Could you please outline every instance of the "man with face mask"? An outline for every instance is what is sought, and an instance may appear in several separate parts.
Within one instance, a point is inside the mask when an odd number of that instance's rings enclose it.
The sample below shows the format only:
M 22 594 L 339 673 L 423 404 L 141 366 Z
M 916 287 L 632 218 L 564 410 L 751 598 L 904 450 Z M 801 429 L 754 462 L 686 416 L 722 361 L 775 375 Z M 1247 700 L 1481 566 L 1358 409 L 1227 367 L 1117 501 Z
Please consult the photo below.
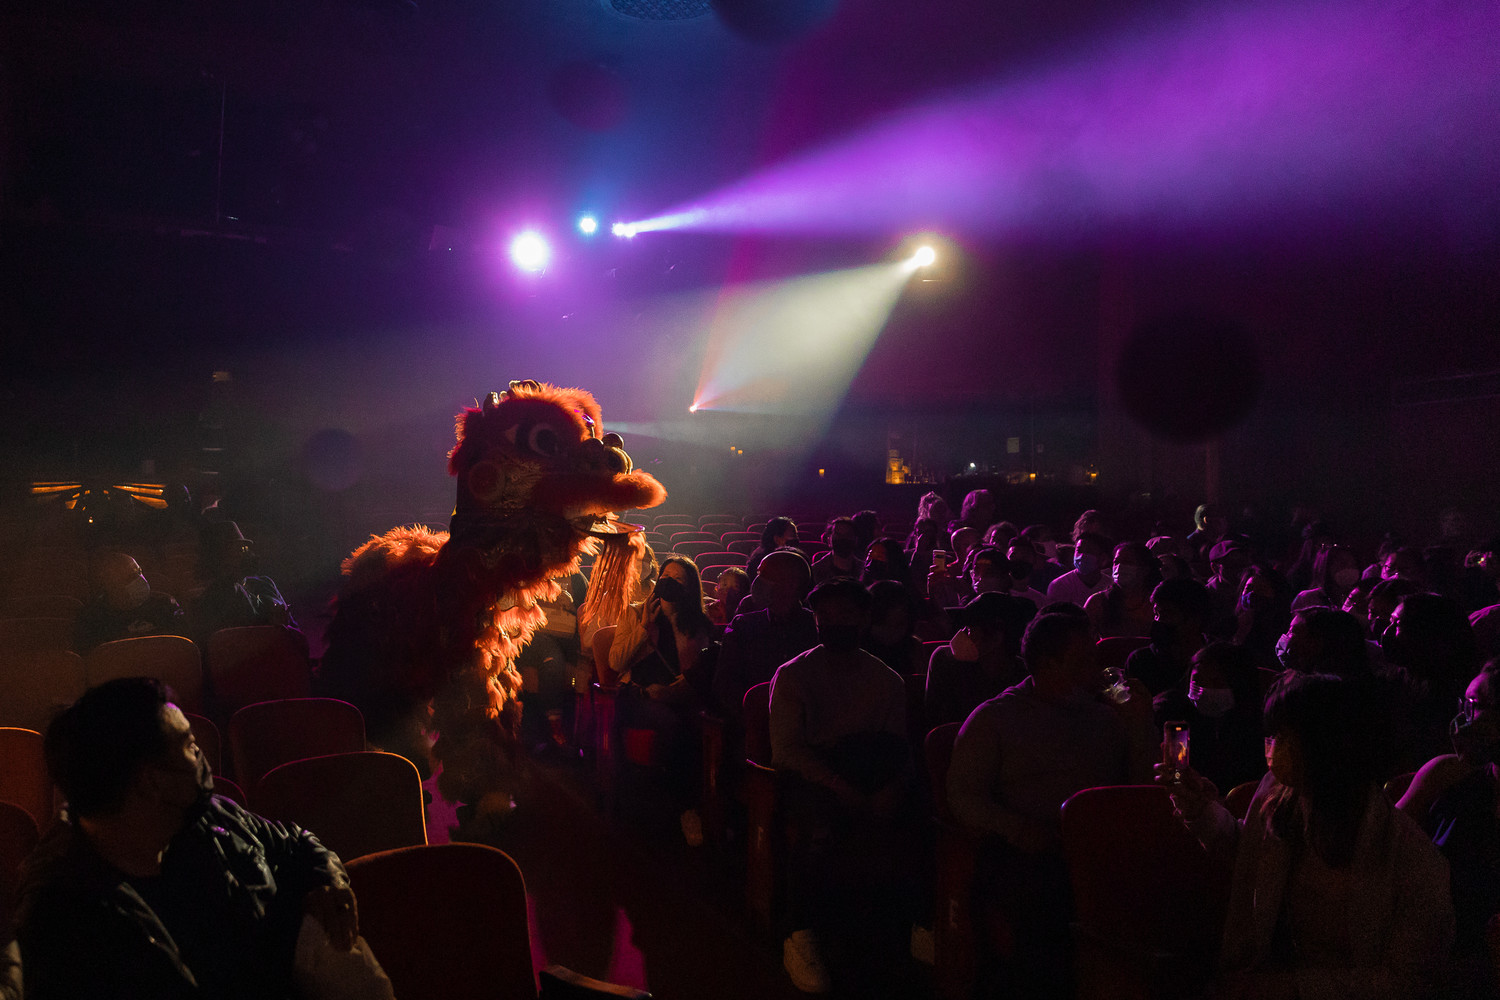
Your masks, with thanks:
M 38 998 L 273 998 L 319 995 L 317 984 L 300 979 L 314 952 L 332 954 L 378 989 L 361 996 L 390 996 L 390 987 L 359 937 L 355 900 L 340 860 L 304 830 L 260 818 L 212 794 L 212 776 L 186 719 L 158 681 L 127 677 L 91 689 L 52 723 L 44 740 L 48 770 L 68 801 L 66 812 L 30 858 L 25 872 L 17 930 L 27 997 Z
M 837 577 L 858 577 L 863 567 L 860 557 L 860 546 L 856 528 L 851 517 L 837 517 L 830 521 L 824 537 L 830 549 L 816 556 L 812 565 L 812 581 L 815 586 Z
M 1047 599 L 1052 602 L 1067 602 L 1083 606 L 1092 594 L 1105 590 L 1112 580 L 1106 572 L 1114 546 L 1111 540 L 1092 532 L 1083 532 L 1076 541 L 1073 568 L 1054 579 L 1047 588 Z
M 98 592 L 79 613 L 74 626 L 74 651 L 82 655 L 104 642 L 146 635 L 184 635 L 185 623 L 183 610 L 171 595 L 153 591 L 135 559 L 122 552 L 108 552 L 99 557 L 96 572 Z
M 829 920 L 827 874 L 829 857 L 852 853 L 848 840 L 891 822 L 903 800 L 911 774 L 911 758 L 906 736 L 904 680 L 877 658 L 858 647 L 868 621 L 872 597 L 857 580 L 838 579 L 817 587 L 809 596 L 820 644 L 779 667 L 772 683 L 770 705 L 772 764 L 784 778 L 784 802 L 789 824 L 803 833 L 788 863 L 787 905 L 789 934 L 784 944 L 784 964 L 795 985 L 806 992 L 827 992 L 828 975 L 818 949 L 817 930 Z
M 1020 659 L 1020 638 L 1026 626 L 1036 615 L 1036 603 L 1009 594 L 988 593 L 980 595 L 961 608 L 947 609 L 956 630 L 948 645 L 935 648 L 928 663 L 924 709 L 924 724 L 930 729 L 946 723 L 964 721 L 977 706 L 1024 679 L 1025 671 Z

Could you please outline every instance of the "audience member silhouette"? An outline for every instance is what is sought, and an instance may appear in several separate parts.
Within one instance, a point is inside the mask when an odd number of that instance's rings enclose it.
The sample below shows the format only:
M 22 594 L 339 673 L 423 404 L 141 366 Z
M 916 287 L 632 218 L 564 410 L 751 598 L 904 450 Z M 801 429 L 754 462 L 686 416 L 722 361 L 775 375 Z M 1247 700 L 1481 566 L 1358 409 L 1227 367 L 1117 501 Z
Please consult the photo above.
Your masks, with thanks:
M 44 741 L 48 770 L 67 801 L 66 812 L 28 862 L 18 927 L 27 998 L 39 1000 L 103 997 L 152 999 L 197 996 L 256 998 L 324 995 L 304 977 L 316 954 L 331 953 L 342 971 L 383 981 L 359 938 L 355 900 L 341 862 L 311 834 L 289 824 L 270 822 L 212 794 L 213 778 L 184 716 L 157 681 L 128 677 L 92 688 L 52 723 Z
M 100 556 L 96 571 L 97 592 L 79 612 L 74 624 L 73 649 L 83 655 L 104 642 L 139 636 L 167 634 L 186 635 L 186 620 L 182 608 L 171 595 L 154 591 L 134 558 L 122 552 L 108 552 Z

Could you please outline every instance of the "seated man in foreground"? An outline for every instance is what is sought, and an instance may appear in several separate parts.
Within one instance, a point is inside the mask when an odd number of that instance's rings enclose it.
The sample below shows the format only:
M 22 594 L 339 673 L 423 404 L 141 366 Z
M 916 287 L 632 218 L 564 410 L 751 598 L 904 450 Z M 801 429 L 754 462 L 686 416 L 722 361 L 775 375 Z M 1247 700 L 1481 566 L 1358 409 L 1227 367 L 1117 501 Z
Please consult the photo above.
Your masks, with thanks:
M 212 776 L 185 718 L 159 681 L 127 677 L 91 689 L 51 724 L 44 744 L 48 766 L 68 808 L 26 864 L 18 923 L 25 993 L 32 1000 L 110 998 L 161 1000 L 178 997 L 281 998 L 327 996 L 319 970 L 341 978 L 340 996 L 390 997 L 390 984 L 357 935 L 355 900 L 340 860 L 307 831 L 263 819 L 212 793 Z
M 1069 933 L 1071 889 L 1061 847 L 1060 806 L 1076 791 L 1097 786 L 1149 782 L 1160 744 L 1152 729 L 1152 700 L 1141 681 L 1132 681 L 1127 700 L 1118 704 L 1100 695 L 1105 681 L 1096 661 L 1092 626 L 1085 616 L 1051 613 L 1032 620 L 1023 637 L 1021 655 L 1031 675 L 975 709 L 956 737 L 947 783 L 948 800 L 957 819 L 987 838 L 979 856 L 975 902 L 998 909 L 1015 933 L 1015 959 L 1007 970 L 990 970 L 990 975 L 1004 978 L 1018 996 L 1070 996 Z
M 885 859 L 885 884 L 890 882 L 889 830 L 908 787 L 912 763 L 905 728 L 905 691 L 903 678 L 858 645 L 868 620 L 871 596 L 863 584 L 847 578 L 821 584 L 808 595 L 821 643 L 777 669 L 770 696 L 770 730 L 773 767 L 790 777 L 784 787 L 785 816 L 795 839 L 789 850 L 787 882 L 788 937 L 784 946 L 784 963 L 795 986 L 806 992 L 826 992 L 831 986 L 819 952 L 815 930 L 826 920 L 829 902 L 835 897 L 835 867 Z M 874 885 L 867 875 L 860 882 Z

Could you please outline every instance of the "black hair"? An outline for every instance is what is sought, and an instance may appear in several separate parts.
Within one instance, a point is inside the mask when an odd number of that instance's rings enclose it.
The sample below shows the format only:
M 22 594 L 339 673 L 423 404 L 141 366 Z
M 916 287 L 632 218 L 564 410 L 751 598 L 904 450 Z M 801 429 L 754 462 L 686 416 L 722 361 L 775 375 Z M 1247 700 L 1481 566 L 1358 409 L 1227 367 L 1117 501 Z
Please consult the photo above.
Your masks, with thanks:
M 775 548 L 777 538 L 786 533 L 787 529 L 795 529 L 795 524 L 789 517 L 779 516 L 769 520 L 762 531 L 760 541 L 760 548 L 768 552 Z
M 1152 590 L 1152 601 L 1158 605 L 1166 605 L 1179 609 L 1193 621 L 1202 623 L 1204 628 L 1214 616 L 1215 608 L 1214 596 L 1205 585 L 1191 578 L 1164 580 Z
M 1035 675 L 1038 666 L 1052 664 L 1061 658 L 1069 644 L 1079 635 L 1090 636 L 1092 627 L 1088 617 L 1079 617 L 1069 614 L 1047 613 L 1034 618 L 1026 628 L 1021 645 L 1023 659 L 1029 671 Z
M 1297 611 L 1293 616 L 1302 618 L 1316 650 L 1316 661 L 1310 665 L 1313 671 L 1334 675 L 1345 679 L 1368 678 L 1372 675 L 1364 624 L 1352 614 L 1336 609 L 1317 607 Z
M 868 613 L 873 605 L 873 599 L 868 588 L 861 582 L 850 577 L 837 577 L 820 584 L 811 591 L 807 599 L 808 606 L 816 613 L 821 605 L 833 600 L 844 600 L 850 602 L 861 612 Z
M 664 570 L 669 565 L 678 565 L 688 574 L 689 581 L 685 586 L 687 600 L 676 605 L 676 613 L 692 634 L 705 634 L 711 629 L 712 624 L 704 609 L 704 597 L 700 571 L 694 560 L 689 556 L 674 552 L 662 560 L 660 569 Z M 658 587 L 664 575 L 658 575 Z
M 139 768 L 166 753 L 171 747 L 160 713 L 172 696 L 164 684 L 152 677 L 117 678 L 90 689 L 52 721 L 44 738 L 44 756 L 52 780 L 62 792 L 73 815 L 83 817 L 107 815 L 121 808 Z
M 1300 745 L 1304 785 L 1296 791 L 1306 798 L 1309 809 L 1297 810 L 1291 796 L 1270 814 L 1271 827 L 1285 839 L 1304 838 L 1330 867 L 1345 868 L 1352 860 L 1364 814 L 1371 796 L 1381 794 L 1379 783 L 1389 769 L 1389 733 L 1373 687 L 1325 674 L 1288 674 L 1274 686 L 1265 704 L 1265 733 L 1274 736 L 1295 735 Z

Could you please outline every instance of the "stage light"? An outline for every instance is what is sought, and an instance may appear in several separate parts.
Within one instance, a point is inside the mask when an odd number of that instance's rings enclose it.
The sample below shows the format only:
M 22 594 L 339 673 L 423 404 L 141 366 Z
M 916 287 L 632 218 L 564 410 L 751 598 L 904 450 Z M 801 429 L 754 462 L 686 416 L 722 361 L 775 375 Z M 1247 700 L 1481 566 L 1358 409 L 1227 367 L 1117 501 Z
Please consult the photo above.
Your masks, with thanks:
M 929 266 L 935 262 L 936 258 L 936 252 L 932 247 L 924 245 L 916 250 L 912 258 L 913 265 L 918 268 Z
M 580 232 L 585 235 L 592 235 L 596 233 L 598 229 L 598 220 L 592 215 L 583 215 L 578 221 L 577 225 Z
M 618 237 L 627 238 L 633 238 L 636 234 L 636 228 L 623 222 L 617 222 L 612 225 L 611 230 L 612 234 Z
M 540 272 L 545 269 L 550 259 L 550 249 L 545 240 L 535 231 L 527 231 L 515 236 L 510 245 L 510 255 L 517 267 L 529 272 Z
M 695 401 L 689 408 L 690 413 L 695 413 L 698 409 L 698 405 Z

